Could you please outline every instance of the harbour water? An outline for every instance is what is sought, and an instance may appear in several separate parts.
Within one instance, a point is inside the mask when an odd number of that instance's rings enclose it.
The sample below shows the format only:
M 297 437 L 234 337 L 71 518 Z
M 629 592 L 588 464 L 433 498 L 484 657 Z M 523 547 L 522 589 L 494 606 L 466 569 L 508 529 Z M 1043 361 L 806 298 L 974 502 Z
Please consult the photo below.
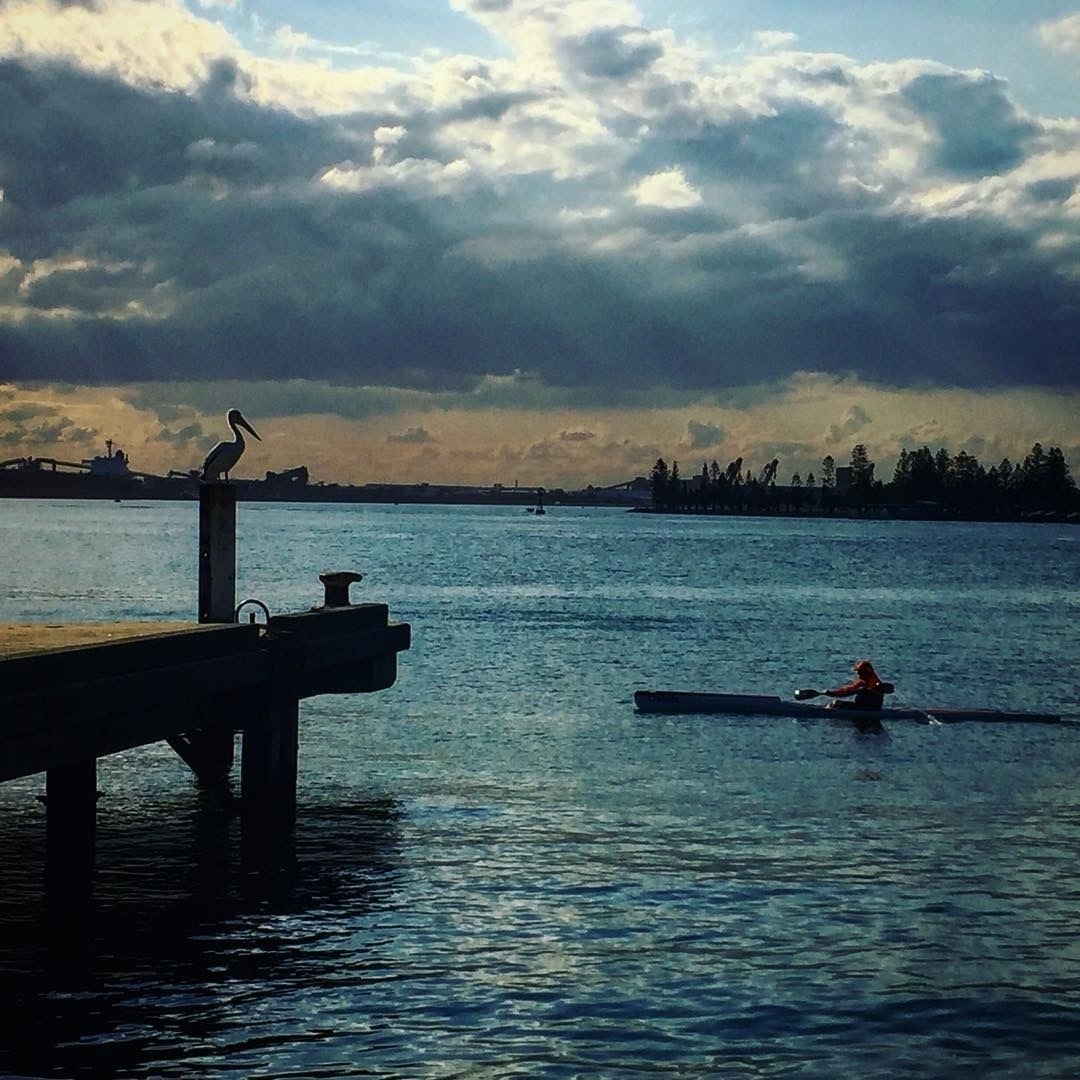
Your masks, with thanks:
M 554 507 L 541 519 L 518 508 L 252 505 L 238 510 L 238 599 L 254 595 L 278 613 L 319 603 L 322 569 L 362 570 L 352 598 L 381 600 L 414 631 L 394 688 L 378 694 L 315 699 L 302 704 L 299 805 L 295 835 L 273 852 L 248 850 L 235 821 L 162 745 L 101 761 L 97 869 L 90 899 L 44 890 L 43 777 L 0 786 L 0 1075 L 49 1077 L 628 1076 L 1074 1077 L 1080 1073 L 1080 726 L 936 725 L 897 721 L 874 735 L 839 721 L 635 715 L 635 687 L 780 693 L 846 680 L 852 660 L 868 654 L 904 703 L 1051 710 L 1080 721 L 1080 530 L 1067 526 L 665 517 Z M 0 501 L 0 621 L 193 617 L 196 586 L 196 504 Z

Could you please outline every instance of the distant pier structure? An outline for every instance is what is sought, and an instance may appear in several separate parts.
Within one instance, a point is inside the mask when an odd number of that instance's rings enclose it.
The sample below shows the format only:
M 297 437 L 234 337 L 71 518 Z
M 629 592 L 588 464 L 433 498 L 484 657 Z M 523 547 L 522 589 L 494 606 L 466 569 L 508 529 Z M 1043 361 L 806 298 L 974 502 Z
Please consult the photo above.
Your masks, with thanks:
M 349 570 L 322 574 L 323 604 L 301 613 L 272 615 L 260 600 L 237 602 L 235 593 L 236 487 L 226 482 L 206 482 L 200 488 L 198 623 L 95 623 L 0 625 L 0 782 L 44 772 L 49 872 L 75 876 L 92 866 L 97 805 L 97 759 L 165 739 L 205 784 L 216 786 L 228 795 L 237 731 L 241 748 L 239 802 L 245 830 L 289 829 L 295 817 L 300 700 L 320 694 L 367 693 L 389 688 L 396 681 L 398 653 L 411 647 L 411 626 L 390 621 L 386 604 L 350 602 L 349 589 L 361 576 Z

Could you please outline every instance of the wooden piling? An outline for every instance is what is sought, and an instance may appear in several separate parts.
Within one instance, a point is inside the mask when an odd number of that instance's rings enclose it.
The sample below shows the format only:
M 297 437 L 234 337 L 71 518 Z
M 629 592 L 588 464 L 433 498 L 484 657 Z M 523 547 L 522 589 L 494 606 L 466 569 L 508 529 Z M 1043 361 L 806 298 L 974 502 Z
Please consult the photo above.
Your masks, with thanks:
M 97 794 L 96 758 L 89 757 L 74 763 L 50 767 L 46 773 L 46 879 L 51 891 L 59 887 L 79 893 L 89 888 L 94 862 Z
M 300 687 L 297 673 L 298 653 L 287 640 L 270 644 L 271 678 L 257 699 L 246 703 L 242 716 L 241 799 L 246 829 L 272 823 L 275 827 L 295 819 Z M 199 622 L 233 622 L 235 609 L 236 489 L 227 483 L 202 483 L 200 490 Z M 194 731 L 171 743 L 204 782 L 216 783 L 233 764 L 233 732 L 219 728 L 211 731 Z
M 202 483 L 200 490 L 199 543 L 199 596 L 198 603 L 200 623 L 229 623 L 234 622 L 236 565 L 236 493 L 230 483 Z
M 200 623 L 230 623 L 234 622 L 236 567 L 236 489 L 228 483 L 213 482 L 200 485 L 198 614 Z M 169 739 L 169 744 L 203 783 L 215 786 L 224 782 L 234 762 L 234 735 L 231 728 L 218 726 L 213 729 L 195 729 Z
M 241 802 L 245 829 L 278 828 L 291 824 L 295 817 L 297 777 L 300 685 L 298 666 L 300 651 L 286 635 L 271 642 L 271 676 L 263 691 L 247 711 L 242 732 L 241 761 Z

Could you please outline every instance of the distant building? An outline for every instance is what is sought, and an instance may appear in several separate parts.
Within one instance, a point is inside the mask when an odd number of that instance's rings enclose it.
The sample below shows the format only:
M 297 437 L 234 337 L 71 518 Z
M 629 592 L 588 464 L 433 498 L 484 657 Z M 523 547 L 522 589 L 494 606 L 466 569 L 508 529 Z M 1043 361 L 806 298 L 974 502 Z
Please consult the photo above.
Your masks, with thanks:
M 853 471 L 850 466 L 840 466 L 835 469 L 835 490 L 837 494 L 844 495 L 850 488 L 853 481 Z M 874 464 L 872 462 L 869 467 L 869 482 L 872 483 L 873 479 Z
M 589 486 L 587 492 L 590 496 L 609 502 L 630 505 L 647 505 L 651 503 L 652 499 L 651 483 L 647 477 L 638 476 L 632 480 L 608 486 L 601 487 Z
M 309 471 L 306 466 L 302 465 L 297 467 L 283 470 L 279 472 L 267 471 L 265 475 L 265 482 L 270 485 L 283 486 L 297 485 L 306 486 L 309 482 Z

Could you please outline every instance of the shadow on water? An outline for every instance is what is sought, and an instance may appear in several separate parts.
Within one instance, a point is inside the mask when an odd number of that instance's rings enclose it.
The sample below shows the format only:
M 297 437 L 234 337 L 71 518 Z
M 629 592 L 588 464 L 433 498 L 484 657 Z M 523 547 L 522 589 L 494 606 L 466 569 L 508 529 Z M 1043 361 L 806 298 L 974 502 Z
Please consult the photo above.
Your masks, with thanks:
M 207 792 L 196 792 L 194 802 L 166 802 L 138 815 L 101 815 L 92 888 L 66 889 L 46 875 L 43 819 L 23 817 L 0 838 L 5 884 L 0 906 L 0 1074 L 25 1076 L 172 1075 L 151 1070 L 152 1060 L 173 1055 L 179 1045 L 213 1046 L 256 986 L 286 987 L 331 980 L 347 955 L 355 964 L 358 924 L 390 902 L 398 886 L 400 804 L 389 796 L 342 805 L 301 808 L 295 830 L 285 835 L 245 835 L 236 816 Z

